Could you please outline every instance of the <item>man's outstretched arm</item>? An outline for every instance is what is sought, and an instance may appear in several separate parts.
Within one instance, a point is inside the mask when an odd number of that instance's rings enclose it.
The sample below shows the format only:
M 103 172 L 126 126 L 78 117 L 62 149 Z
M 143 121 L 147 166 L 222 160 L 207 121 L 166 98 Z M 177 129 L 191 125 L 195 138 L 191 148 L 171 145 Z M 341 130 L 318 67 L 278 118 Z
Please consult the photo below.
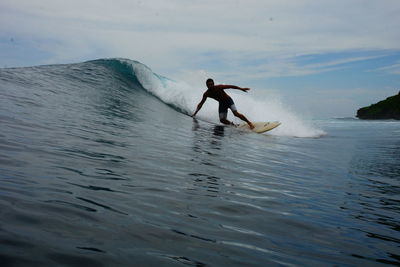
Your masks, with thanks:
M 207 98 L 206 94 L 204 94 L 202 99 L 198 105 L 197 104 L 197 108 L 196 110 L 192 116 L 193 117 L 195 117 L 199 110 L 201 109 Z
M 246 92 L 251 89 L 249 88 L 244 88 L 233 85 L 217 85 L 214 87 L 221 89 L 235 89 L 240 90 Z

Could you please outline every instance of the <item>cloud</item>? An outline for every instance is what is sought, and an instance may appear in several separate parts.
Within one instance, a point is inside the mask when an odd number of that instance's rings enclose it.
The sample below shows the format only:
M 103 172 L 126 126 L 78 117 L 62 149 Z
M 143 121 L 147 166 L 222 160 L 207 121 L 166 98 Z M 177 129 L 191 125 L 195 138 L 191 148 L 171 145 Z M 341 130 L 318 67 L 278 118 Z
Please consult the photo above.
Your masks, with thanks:
M 244 61 L 247 56 L 279 59 L 311 54 L 364 49 L 400 49 L 400 39 L 397 29 L 400 19 L 397 15 L 400 10 L 400 6 L 397 1 L 384 0 L 379 2 L 354 0 L 350 1 L 266 1 L 262 0 L 236 1 L 186 1 L 182 0 L 164 1 L 75 1 L 55 1 L 43 0 L 39 1 L 3 0 L 1 4 L 1 31 L 45 40 L 54 39 L 58 45 L 51 49 L 54 56 L 51 60 L 56 61 L 70 57 L 74 59 L 78 56 L 92 55 L 89 50 L 99 50 L 108 55 L 115 54 L 128 57 L 136 57 L 140 54 L 148 65 L 146 59 L 157 67 L 167 66 L 187 68 L 186 63 L 211 51 L 223 51 L 226 55 L 220 59 L 228 64 L 233 60 Z M 157 63 L 157 57 L 165 60 Z
M 398 62 L 398 63 L 383 67 L 375 69 L 374 71 L 379 72 L 384 72 L 390 74 L 400 75 L 400 62 Z
M 370 56 L 356 56 L 350 57 L 347 55 L 339 59 L 326 59 L 321 62 L 315 63 L 311 63 L 303 62 L 302 57 L 276 57 L 271 59 L 260 61 L 253 60 L 254 62 L 247 64 L 246 70 L 245 74 L 238 66 L 240 65 L 240 59 L 237 63 L 237 70 L 230 69 L 222 71 L 215 71 L 214 74 L 220 76 L 240 77 L 240 79 L 262 79 L 275 77 L 297 77 L 317 74 L 350 68 L 349 64 L 358 63 L 365 61 L 378 59 L 386 56 L 386 52 L 381 54 Z M 313 55 L 314 58 L 318 58 L 318 55 Z M 244 58 L 241 62 L 247 62 Z M 236 69 L 235 65 L 234 69 Z

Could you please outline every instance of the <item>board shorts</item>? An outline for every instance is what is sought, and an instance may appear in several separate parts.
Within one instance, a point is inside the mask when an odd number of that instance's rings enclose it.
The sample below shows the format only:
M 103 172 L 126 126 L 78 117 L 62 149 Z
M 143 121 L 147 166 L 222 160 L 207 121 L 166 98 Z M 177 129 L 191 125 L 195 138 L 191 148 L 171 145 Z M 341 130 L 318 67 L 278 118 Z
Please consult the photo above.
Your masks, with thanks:
M 237 111 L 236 107 L 232 99 L 231 98 L 227 98 L 226 100 L 219 102 L 219 118 L 222 119 L 227 119 L 228 109 L 228 108 L 231 109 L 232 112 Z

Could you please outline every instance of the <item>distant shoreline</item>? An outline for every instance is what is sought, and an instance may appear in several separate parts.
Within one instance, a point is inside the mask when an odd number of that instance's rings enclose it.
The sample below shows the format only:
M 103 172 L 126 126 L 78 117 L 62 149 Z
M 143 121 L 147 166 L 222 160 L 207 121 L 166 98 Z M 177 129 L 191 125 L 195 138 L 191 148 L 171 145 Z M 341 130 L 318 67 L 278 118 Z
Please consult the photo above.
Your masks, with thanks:
M 386 99 L 372 105 L 358 109 L 356 117 L 360 119 L 375 120 L 385 120 L 389 119 L 400 120 L 400 90 L 398 94 L 387 98 Z

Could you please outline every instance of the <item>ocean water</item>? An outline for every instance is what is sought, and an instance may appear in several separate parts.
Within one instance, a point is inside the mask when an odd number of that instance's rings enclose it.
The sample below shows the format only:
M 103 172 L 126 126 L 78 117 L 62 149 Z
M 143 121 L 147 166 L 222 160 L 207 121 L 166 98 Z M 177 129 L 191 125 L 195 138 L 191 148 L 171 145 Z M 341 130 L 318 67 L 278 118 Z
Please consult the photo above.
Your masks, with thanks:
M 217 120 L 216 102 L 208 101 L 195 120 L 186 115 L 193 111 L 204 89 L 158 75 L 141 63 L 125 59 L 103 59 L 76 64 L 0 69 L 0 266 L 321 266 L 377 266 L 400 265 L 400 121 L 362 121 L 351 118 L 318 120 L 305 120 L 285 106 L 277 97 L 256 97 L 251 94 L 230 93 L 241 111 L 253 120 L 280 120 L 283 125 L 265 134 L 256 134 L 220 125 Z

